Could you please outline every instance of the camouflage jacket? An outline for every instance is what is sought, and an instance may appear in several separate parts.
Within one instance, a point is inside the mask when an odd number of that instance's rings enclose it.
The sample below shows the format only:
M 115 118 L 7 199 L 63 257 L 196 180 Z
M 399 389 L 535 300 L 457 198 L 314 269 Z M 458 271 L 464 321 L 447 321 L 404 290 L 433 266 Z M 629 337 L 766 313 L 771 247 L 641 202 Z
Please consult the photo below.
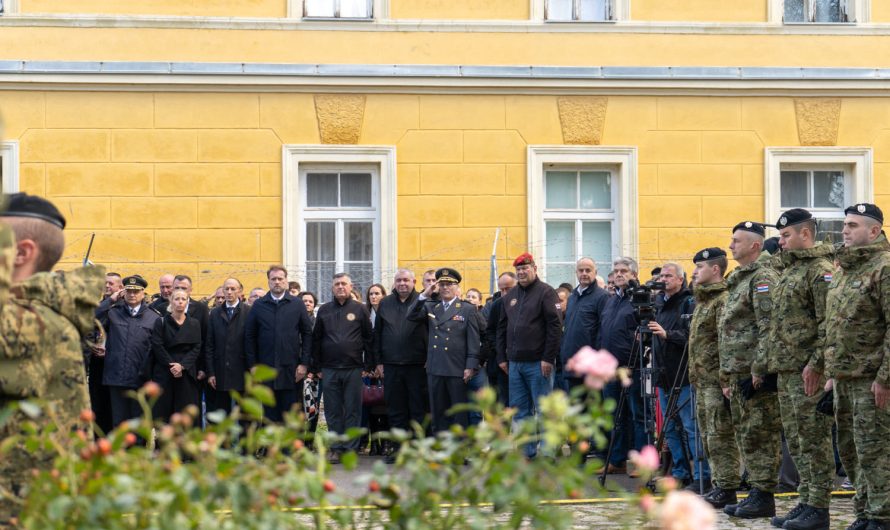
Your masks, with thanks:
M 773 317 L 770 328 L 770 341 L 771 349 L 768 361 L 769 373 L 786 372 L 800 372 L 807 363 L 818 372 L 824 372 L 825 326 L 825 299 L 833 275 L 834 267 L 831 260 L 835 251 L 830 244 L 818 244 L 810 249 L 784 250 L 774 260 L 779 270 L 779 276 L 773 288 Z
M 104 288 L 104 267 L 86 267 L 67 273 L 38 273 L 23 282 L 10 286 L 14 249 L 14 236 L 8 227 L 0 224 L 0 409 L 21 400 L 39 400 L 55 414 L 59 430 L 69 429 L 77 422 L 80 412 L 90 406 L 82 354 L 81 335 L 93 331 L 95 325 L 94 312 Z M 13 454 L 0 456 L 0 480 L 17 480 L 21 472 L 37 465 L 38 460 L 20 449 L 14 449 Z M 0 439 L 18 432 L 22 416 L 17 412 L 6 425 L 0 428 Z M 46 412 L 37 420 L 48 425 L 55 420 Z
M 770 254 L 764 251 L 755 262 L 737 268 L 727 277 L 728 296 L 723 311 L 719 319 L 719 345 L 721 377 L 730 381 L 739 377 L 727 377 L 740 375 L 765 376 L 768 372 L 769 327 L 772 310 L 771 292 L 775 283 L 777 275 L 770 265 Z
M 890 245 L 883 234 L 870 245 L 840 249 L 837 254 L 838 268 L 829 287 L 826 305 L 826 372 L 829 377 L 843 379 L 864 377 L 873 379 L 885 386 L 890 386 L 890 331 L 888 319 L 890 315 Z
M 718 321 L 727 297 L 727 284 L 723 281 L 708 285 L 696 286 L 694 292 L 696 304 L 690 326 L 690 332 L 688 345 L 689 381 L 698 388 L 722 386 L 719 375 L 720 362 L 718 350 Z

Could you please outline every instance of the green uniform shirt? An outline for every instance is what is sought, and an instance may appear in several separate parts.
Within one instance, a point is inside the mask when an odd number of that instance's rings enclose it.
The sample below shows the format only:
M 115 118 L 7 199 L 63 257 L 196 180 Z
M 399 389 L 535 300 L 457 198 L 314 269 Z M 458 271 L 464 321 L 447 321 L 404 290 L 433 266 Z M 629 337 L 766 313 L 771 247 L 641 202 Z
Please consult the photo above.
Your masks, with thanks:
M 727 284 L 723 281 L 709 285 L 695 286 L 694 295 L 696 303 L 691 322 L 688 345 L 689 367 L 689 381 L 698 388 L 723 386 L 719 378 L 720 362 L 718 350 L 718 321 L 727 297 Z

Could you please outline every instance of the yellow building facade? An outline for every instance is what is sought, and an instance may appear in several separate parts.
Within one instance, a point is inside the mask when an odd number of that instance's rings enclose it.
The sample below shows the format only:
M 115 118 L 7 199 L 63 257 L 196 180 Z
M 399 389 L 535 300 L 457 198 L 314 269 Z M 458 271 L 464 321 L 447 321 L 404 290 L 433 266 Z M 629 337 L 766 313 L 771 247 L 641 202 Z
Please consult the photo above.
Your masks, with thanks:
M 81 261 L 91 234 L 97 234 L 90 258 L 124 274 L 141 273 L 153 283 L 163 271 L 190 274 L 200 294 L 212 292 L 228 275 L 240 278 L 246 287 L 263 286 L 266 266 L 281 262 L 309 289 L 327 291 L 329 273 L 345 268 L 365 287 L 372 281 L 388 282 L 397 267 L 457 266 L 470 286 L 487 291 L 492 248 L 502 271 L 519 252 L 532 251 L 549 283 L 571 280 L 571 265 L 580 255 L 594 255 L 605 272 L 616 255 L 638 257 L 644 271 L 669 259 L 686 263 L 703 246 L 727 246 L 731 226 L 744 219 L 774 222 L 781 210 L 799 205 L 816 211 L 828 233 L 837 229 L 843 205 L 872 200 L 890 213 L 890 6 L 876 0 L 345 0 L 81 0 L 4 0 L 0 24 L 0 111 L 5 125 L 0 142 L 3 190 L 45 194 L 68 216 L 66 266 Z

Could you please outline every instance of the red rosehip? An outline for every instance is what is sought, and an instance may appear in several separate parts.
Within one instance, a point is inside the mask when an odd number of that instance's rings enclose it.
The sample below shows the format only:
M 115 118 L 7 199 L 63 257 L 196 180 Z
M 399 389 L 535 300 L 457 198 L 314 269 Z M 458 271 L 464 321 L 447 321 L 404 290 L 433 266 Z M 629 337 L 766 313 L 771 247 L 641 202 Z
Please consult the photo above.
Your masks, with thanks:
M 329 493 L 334 491 L 335 487 L 334 483 L 330 480 L 325 480 L 323 484 L 324 491 L 328 492 Z

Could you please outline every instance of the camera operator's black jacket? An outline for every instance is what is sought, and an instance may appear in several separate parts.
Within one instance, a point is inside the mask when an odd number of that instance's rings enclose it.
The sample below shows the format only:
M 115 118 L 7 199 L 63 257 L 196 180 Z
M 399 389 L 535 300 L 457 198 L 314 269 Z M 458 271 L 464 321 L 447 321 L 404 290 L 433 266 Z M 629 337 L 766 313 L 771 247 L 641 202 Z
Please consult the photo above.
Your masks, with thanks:
M 628 366 L 634 344 L 634 337 L 638 324 L 635 316 L 635 312 L 626 288 L 609 297 L 602 310 L 600 321 L 599 337 L 597 343 L 599 348 L 609 351 L 619 362 L 619 366 Z M 635 362 L 635 367 L 639 368 L 638 363 Z
M 662 295 L 655 319 L 665 330 L 667 334 L 667 339 L 663 340 L 653 334 L 656 347 L 656 366 L 663 369 L 660 373 L 657 382 L 659 387 L 669 389 L 673 385 L 676 375 L 680 368 L 689 335 L 688 323 L 681 318 L 683 314 L 691 315 L 695 306 L 691 291 L 684 286 L 678 293 L 664 300 Z M 681 386 L 689 385 L 687 360 L 683 367 L 683 373 L 677 383 Z

